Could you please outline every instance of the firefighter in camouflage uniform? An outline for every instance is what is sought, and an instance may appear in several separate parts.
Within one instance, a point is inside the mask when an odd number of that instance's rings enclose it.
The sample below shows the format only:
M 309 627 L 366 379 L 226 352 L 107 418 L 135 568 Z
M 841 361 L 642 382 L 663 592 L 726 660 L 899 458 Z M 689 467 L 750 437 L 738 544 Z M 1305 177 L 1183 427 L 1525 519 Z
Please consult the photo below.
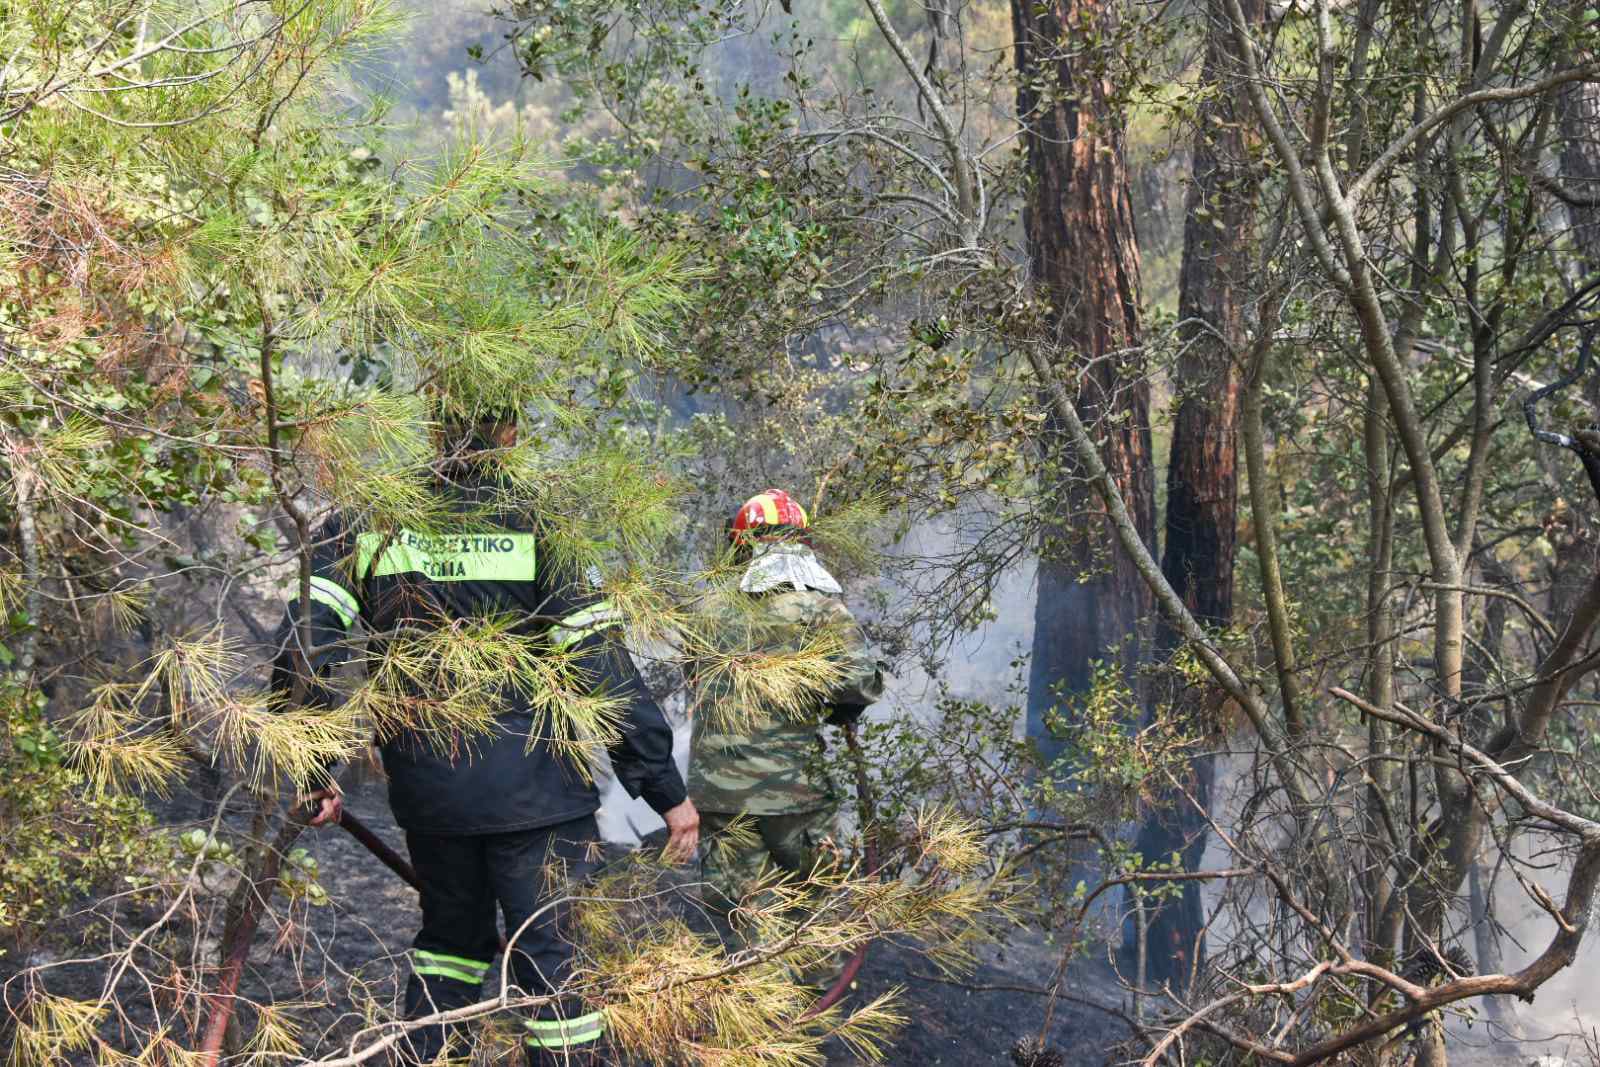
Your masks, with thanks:
M 831 691 L 801 702 L 801 708 L 740 707 L 725 676 L 698 687 L 688 787 L 709 842 L 703 862 L 706 905 L 726 916 L 767 876 L 806 876 L 816 860 L 818 846 L 831 832 L 839 798 L 819 762 L 824 749 L 823 724 L 852 724 L 883 692 L 883 667 L 839 595 L 843 590 L 814 554 L 807 537 L 808 519 L 802 507 L 782 490 L 767 490 L 743 504 L 729 529 L 737 556 L 746 561 L 738 592 L 751 601 L 726 605 L 709 630 L 726 636 L 741 651 L 797 651 L 820 630 L 837 641 L 837 680 Z M 727 833 L 736 819 L 743 832 Z

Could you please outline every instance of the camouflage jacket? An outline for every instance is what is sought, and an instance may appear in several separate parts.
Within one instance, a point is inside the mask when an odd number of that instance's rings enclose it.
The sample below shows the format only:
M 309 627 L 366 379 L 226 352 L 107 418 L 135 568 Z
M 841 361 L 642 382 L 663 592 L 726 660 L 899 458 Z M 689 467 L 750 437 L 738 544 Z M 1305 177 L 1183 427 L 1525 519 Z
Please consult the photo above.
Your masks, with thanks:
M 760 683 L 741 685 L 730 669 L 702 671 L 695 680 L 694 718 L 689 780 L 690 795 L 698 808 L 707 812 L 770 815 L 814 811 L 836 803 L 833 787 L 821 767 L 823 721 L 836 707 L 864 707 L 882 696 L 883 669 L 849 610 L 836 597 L 811 589 L 789 589 L 756 595 L 732 594 L 738 599 L 710 609 L 710 633 L 720 646 L 717 651 L 732 660 L 742 653 L 798 652 L 807 646 L 828 648 L 833 674 L 826 689 L 803 689 L 790 695 L 785 706 L 759 698 Z

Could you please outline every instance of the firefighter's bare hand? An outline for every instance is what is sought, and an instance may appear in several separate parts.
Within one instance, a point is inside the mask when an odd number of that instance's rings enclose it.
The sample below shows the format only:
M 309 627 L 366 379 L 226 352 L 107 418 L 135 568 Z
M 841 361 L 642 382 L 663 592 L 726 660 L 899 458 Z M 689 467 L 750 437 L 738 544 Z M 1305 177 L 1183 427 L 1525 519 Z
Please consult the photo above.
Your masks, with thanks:
M 663 857 L 670 863 L 684 863 L 693 859 L 697 850 L 700 822 L 699 815 L 691 800 L 686 799 L 663 814 L 663 818 L 669 831 L 669 838 L 663 850 Z
M 309 821 L 309 825 L 315 827 L 338 823 L 342 813 L 342 795 L 335 789 L 322 789 L 308 795 L 303 802 L 306 807 L 316 806 L 317 812 Z

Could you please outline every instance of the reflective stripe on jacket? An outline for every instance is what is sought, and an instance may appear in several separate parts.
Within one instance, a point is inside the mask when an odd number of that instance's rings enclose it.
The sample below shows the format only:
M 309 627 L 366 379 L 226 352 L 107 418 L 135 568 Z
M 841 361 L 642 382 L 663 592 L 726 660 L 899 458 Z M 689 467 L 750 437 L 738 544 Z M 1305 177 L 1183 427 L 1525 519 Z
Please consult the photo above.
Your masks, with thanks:
M 401 628 L 440 627 L 478 618 L 512 616 L 516 633 L 547 637 L 600 692 L 625 703 L 620 740 L 608 747 L 612 765 L 623 788 L 661 812 L 679 804 L 687 793 L 672 758 L 672 732 L 621 643 L 611 638 L 621 619 L 587 579 L 540 557 L 537 533 L 526 517 L 498 513 L 492 523 L 464 520 L 461 529 L 353 531 L 337 515 L 320 532 L 313 556 L 310 602 L 313 677 L 307 679 L 313 703 L 334 699 L 321 682 L 327 671 L 350 654 L 345 640 L 358 621 L 368 630 L 369 663 L 382 656 L 391 632 Z M 588 815 L 600 806 L 596 787 L 569 757 L 554 751 L 538 729 L 539 718 L 522 689 L 508 684 L 501 693 L 502 708 L 490 734 L 451 739 L 403 728 L 381 744 L 395 818 L 404 829 L 431 834 L 506 832 L 552 825 Z M 274 668 L 274 689 L 287 693 L 292 685 L 300 604 L 296 594 L 279 633 L 279 653 Z

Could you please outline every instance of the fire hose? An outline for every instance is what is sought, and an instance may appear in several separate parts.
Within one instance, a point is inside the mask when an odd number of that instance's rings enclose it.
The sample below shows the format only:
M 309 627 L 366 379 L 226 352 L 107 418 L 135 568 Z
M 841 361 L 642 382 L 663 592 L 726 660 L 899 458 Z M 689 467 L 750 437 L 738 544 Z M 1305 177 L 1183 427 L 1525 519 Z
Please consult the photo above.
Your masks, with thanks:
M 867 774 L 867 762 L 858 737 L 854 722 L 842 726 L 850 754 L 857 788 L 858 814 L 862 827 L 864 864 L 870 878 L 879 874 L 879 862 L 876 838 L 871 820 L 874 808 L 870 783 Z M 869 939 L 862 943 L 847 962 L 838 977 L 822 996 L 801 1014 L 800 1020 L 811 1018 L 827 1010 L 840 1000 L 850 988 L 865 961 L 871 943 Z
M 342 809 L 338 822 L 339 826 L 366 848 L 381 862 L 410 886 L 420 892 L 421 888 L 418 877 L 408 861 L 392 849 L 368 827 L 347 809 Z
M 375 857 L 410 886 L 420 893 L 422 887 L 414 869 L 407 860 L 392 849 L 367 826 L 347 809 L 342 809 L 338 825 L 372 853 Z M 505 949 L 507 940 L 502 936 L 500 943 L 501 950 Z

